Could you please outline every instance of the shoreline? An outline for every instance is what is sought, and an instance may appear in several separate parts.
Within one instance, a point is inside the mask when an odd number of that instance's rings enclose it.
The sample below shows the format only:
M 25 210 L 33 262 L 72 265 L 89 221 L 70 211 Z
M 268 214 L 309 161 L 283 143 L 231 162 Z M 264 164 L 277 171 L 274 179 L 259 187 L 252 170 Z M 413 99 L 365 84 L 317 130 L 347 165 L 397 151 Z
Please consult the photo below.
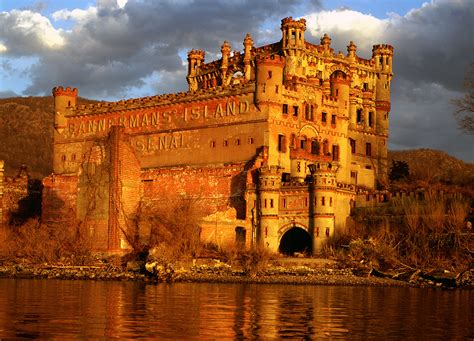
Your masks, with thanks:
M 313 285 L 350 286 L 411 287 L 452 289 L 473 289 L 472 282 L 462 285 L 453 278 L 442 278 L 438 281 L 436 277 L 417 273 L 415 278 L 413 274 L 409 280 L 399 280 L 380 277 L 380 273 L 376 275 L 371 272 L 367 275 L 356 275 L 356 269 L 335 269 L 320 267 L 312 268 L 305 266 L 284 266 L 270 267 L 254 275 L 247 274 L 241 269 L 235 269 L 224 263 L 217 263 L 213 266 L 203 265 L 194 265 L 187 269 L 183 268 L 177 269 L 170 267 L 157 266 L 153 267 L 148 266 L 147 271 L 123 269 L 111 266 L 78 266 L 23 264 L 0 265 L 0 279 L 49 279 L 72 280 L 119 281 L 132 281 L 152 284 L 167 283 L 237 283 L 262 284 Z M 472 275 L 472 270 L 468 273 Z

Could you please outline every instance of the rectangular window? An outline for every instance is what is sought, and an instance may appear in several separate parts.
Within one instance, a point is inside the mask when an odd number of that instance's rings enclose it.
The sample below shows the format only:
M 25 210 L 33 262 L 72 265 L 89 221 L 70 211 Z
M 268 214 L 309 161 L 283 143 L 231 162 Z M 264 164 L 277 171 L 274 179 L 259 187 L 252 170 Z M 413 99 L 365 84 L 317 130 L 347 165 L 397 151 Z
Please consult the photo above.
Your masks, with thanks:
M 350 145 L 351 149 L 351 153 L 354 154 L 356 153 L 356 140 L 355 140 L 351 138 L 349 138 Z
M 357 124 L 361 124 L 362 122 L 362 109 L 357 109 L 356 114 L 357 114 L 356 116 L 356 120 Z
M 306 139 L 304 136 L 302 139 L 301 137 L 300 144 L 300 149 L 304 149 L 302 150 L 306 149 Z
M 286 136 L 281 134 L 279 134 L 278 137 L 278 151 L 281 152 L 286 152 Z
M 282 201 L 283 208 L 286 208 L 286 200 L 287 199 L 283 198 L 283 203 Z
M 254 143 L 254 139 L 251 137 L 249 137 L 248 140 L 248 144 L 253 144 Z
M 293 116 L 297 117 L 298 115 L 298 106 L 293 106 Z
M 333 203 L 333 199 L 331 196 L 329 199 L 329 206 L 332 207 Z
M 272 71 L 268 71 L 268 79 L 271 79 L 272 77 Z
M 228 141 L 226 140 L 223 141 L 223 146 L 226 147 L 228 146 Z
M 275 87 L 275 93 L 278 94 L 279 90 L 279 88 L 277 84 Z
M 364 83 L 363 85 L 363 89 L 364 91 L 368 91 L 368 85 L 369 87 L 368 83 Z
M 270 199 L 270 208 L 273 208 L 274 206 L 274 200 L 272 199 Z
M 372 152 L 371 154 L 371 143 L 366 143 L 366 156 L 371 156 Z
M 321 205 L 324 206 L 325 206 L 325 199 L 324 195 L 321 199 Z
M 331 125 L 335 126 L 336 124 L 336 115 L 333 114 L 331 117 Z
M 327 113 L 323 112 L 322 113 L 321 122 L 324 123 L 328 122 L 327 121 Z
M 315 155 L 319 155 L 319 148 L 320 150 L 319 142 L 316 140 L 312 140 L 311 145 L 311 153 Z
M 332 148 L 332 160 L 335 161 L 339 161 L 339 146 L 337 145 L 333 145 Z
M 283 104 L 282 109 L 282 113 L 284 114 L 288 114 L 288 104 Z
M 369 127 L 373 127 L 373 112 L 369 112 L 368 115 L 368 123 Z

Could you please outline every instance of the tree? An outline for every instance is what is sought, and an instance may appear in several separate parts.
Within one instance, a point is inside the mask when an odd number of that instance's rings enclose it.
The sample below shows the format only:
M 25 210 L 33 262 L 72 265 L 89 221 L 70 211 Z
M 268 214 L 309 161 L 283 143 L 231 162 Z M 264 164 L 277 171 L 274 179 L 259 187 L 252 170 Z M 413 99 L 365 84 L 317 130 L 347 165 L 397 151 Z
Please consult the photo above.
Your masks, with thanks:
M 409 175 L 409 167 L 407 162 L 403 161 L 398 161 L 392 160 L 392 165 L 390 169 L 389 176 L 390 181 L 396 181 L 404 179 L 408 177 Z
M 451 102 L 456 108 L 454 115 L 458 123 L 460 129 L 470 134 L 474 134 L 474 63 L 471 63 L 469 70 L 465 78 L 464 87 L 468 92 L 461 98 L 453 99 Z

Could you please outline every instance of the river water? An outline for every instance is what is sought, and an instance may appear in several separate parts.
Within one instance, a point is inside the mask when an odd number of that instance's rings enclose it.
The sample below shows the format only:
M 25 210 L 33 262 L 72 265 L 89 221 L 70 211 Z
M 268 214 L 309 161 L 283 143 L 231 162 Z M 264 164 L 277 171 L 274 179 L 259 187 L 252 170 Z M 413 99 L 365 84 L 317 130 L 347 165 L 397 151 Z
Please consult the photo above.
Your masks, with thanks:
M 123 282 L 13 279 L 0 279 L 0 339 L 18 338 L 65 339 L 75 338 L 90 339 L 121 338 L 218 340 L 235 339 L 322 339 L 326 338 L 373 339 L 474 339 L 474 291 L 459 290 L 451 291 L 412 288 L 241 284 L 206 284 L 184 283 L 152 285 L 143 283 Z

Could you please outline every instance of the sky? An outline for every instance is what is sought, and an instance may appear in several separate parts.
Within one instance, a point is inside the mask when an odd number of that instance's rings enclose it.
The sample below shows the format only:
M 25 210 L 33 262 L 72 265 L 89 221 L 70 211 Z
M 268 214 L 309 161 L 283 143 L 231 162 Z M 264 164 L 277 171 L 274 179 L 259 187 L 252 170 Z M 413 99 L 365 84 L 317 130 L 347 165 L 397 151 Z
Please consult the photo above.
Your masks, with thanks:
M 393 150 L 420 148 L 438 149 L 469 162 L 474 162 L 474 135 L 461 133 L 452 115 L 454 109 L 449 100 L 463 96 L 463 81 L 470 64 L 474 62 L 474 0 L 434 0 L 426 2 L 415 0 L 258 0 L 194 0 L 88 0 L 0 0 L 0 97 L 50 95 L 52 87 L 60 85 L 77 87 L 81 97 L 103 100 L 117 100 L 186 90 L 187 51 L 193 48 L 206 50 L 206 62 L 218 59 L 223 40 L 229 41 L 233 50 L 242 51 L 245 34 L 250 33 L 256 47 L 281 40 L 280 22 L 283 17 L 307 18 L 306 40 L 317 45 L 325 32 L 331 37 L 334 50 L 346 52 L 346 45 L 352 40 L 358 46 L 357 55 L 370 59 L 372 44 L 389 43 L 394 47 L 391 115 L 389 148 Z

